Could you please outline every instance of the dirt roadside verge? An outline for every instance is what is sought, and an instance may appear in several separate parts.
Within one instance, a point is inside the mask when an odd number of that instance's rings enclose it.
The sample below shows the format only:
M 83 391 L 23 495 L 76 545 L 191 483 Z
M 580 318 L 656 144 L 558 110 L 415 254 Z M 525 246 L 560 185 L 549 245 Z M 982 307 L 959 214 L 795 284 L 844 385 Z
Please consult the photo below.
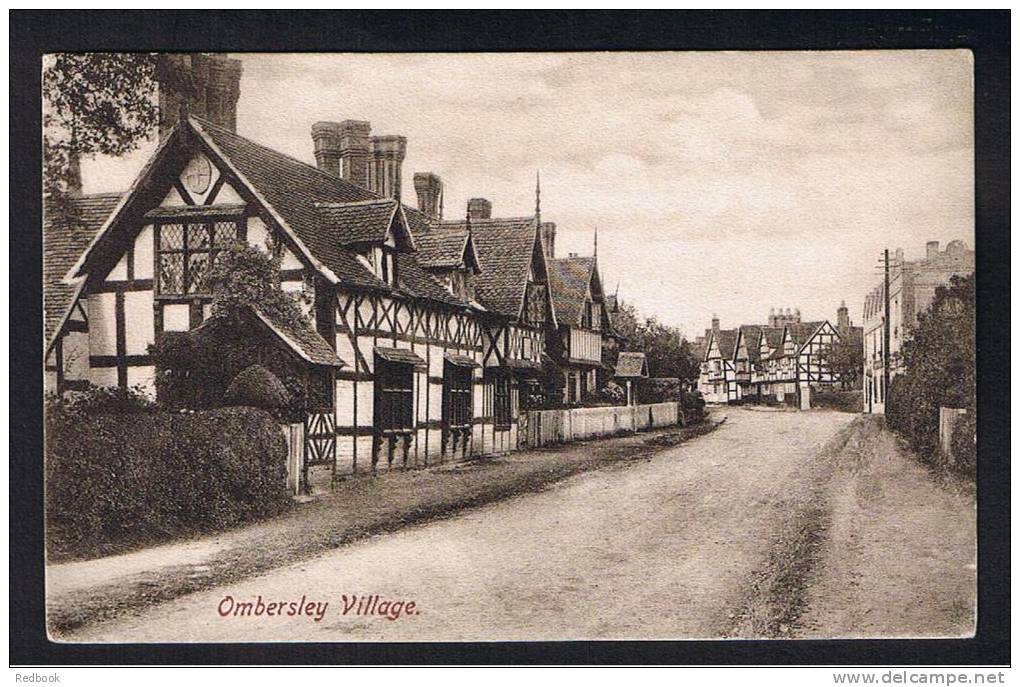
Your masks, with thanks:
M 784 638 L 961 637 L 974 633 L 976 590 L 976 524 L 973 494 L 937 479 L 901 447 L 877 417 L 861 416 L 826 445 L 811 469 L 800 476 L 805 488 L 789 490 L 794 495 L 779 505 L 786 513 L 772 536 L 768 560 L 752 575 L 746 600 L 733 617 L 728 636 Z
M 48 569 L 48 628 L 55 639 L 76 628 L 215 586 L 236 581 L 366 538 L 521 494 L 538 491 L 555 482 L 586 471 L 643 460 L 680 443 L 709 432 L 721 423 L 716 416 L 699 425 L 568 445 L 416 471 L 388 473 L 374 478 L 360 478 L 341 483 L 332 493 L 297 507 L 286 515 L 210 537 L 107 558 L 54 565 Z

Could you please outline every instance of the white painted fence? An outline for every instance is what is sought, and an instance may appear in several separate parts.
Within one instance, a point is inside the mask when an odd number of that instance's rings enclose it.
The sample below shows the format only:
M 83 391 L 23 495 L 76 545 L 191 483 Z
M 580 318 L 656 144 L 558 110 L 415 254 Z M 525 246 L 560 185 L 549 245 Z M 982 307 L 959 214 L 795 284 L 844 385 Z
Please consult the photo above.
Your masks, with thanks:
M 520 418 L 519 449 L 534 448 L 590 438 L 601 437 L 675 425 L 679 420 L 678 402 L 624 406 L 528 411 L 522 412 Z

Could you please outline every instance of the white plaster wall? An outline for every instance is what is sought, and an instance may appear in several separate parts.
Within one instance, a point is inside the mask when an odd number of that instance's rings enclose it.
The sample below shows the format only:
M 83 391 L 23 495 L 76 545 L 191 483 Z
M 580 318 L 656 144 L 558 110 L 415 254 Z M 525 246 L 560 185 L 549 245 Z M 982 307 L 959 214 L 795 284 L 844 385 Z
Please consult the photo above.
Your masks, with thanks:
M 134 277 L 137 279 L 149 279 L 153 278 L 154 259 L 154 233 L 153 226 L 150 224 L 143 227 L 136 237 L 134 247 Z
M 90 371 L 90 381 L 97 386 L 117 386 L 118 382 L 117 372 L 117 368 L 92 368 Z
M 268 251 L 269 247 L 269 232 L 261 217 L 256 216 L 248 218 L 247 223 L 247 242 L 251 245 Z
M 154 342 L 153 291 L 138 291 L 124 293 L 126 349 L 127 355 L 145 355 L 148 351 L 148 346 Z
M 69 380 L 85 380 L 89 378 L 89 335 L 85 332 L 68 332 L 63 339 L 63 351 L 64 377 Z
M 88 312 L 90 332 L 90 355 L 116 355 L 116 347 L 115 293 L 98 293 L 90 296 L 88 302 Z
M 190 319 L 188 304 L 168 304 L 163 306 L 163 331 L 188 331 Z
M 132 366 L 127 368 L 127 385 L 130 387 L 139 387 L 151 398 L 155 398 L 156 394 L 155 383 L 155 370 L 154 366 L 142 366 L 136 367 Z

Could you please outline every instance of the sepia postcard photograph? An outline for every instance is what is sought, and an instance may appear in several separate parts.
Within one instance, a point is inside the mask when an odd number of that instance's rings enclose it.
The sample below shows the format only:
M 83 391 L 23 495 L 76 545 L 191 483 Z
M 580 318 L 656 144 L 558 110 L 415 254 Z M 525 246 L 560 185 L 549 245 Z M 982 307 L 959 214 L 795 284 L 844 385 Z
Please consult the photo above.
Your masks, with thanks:
M 966 48 L 854 50 L 831 49 L 428 51 L 105 51 L 47 50 L 41 57 L 42 443 L 46 635 L 57 644 L 338 643 L 971 639 L 978 628 L 978 384 L 974 52 Z

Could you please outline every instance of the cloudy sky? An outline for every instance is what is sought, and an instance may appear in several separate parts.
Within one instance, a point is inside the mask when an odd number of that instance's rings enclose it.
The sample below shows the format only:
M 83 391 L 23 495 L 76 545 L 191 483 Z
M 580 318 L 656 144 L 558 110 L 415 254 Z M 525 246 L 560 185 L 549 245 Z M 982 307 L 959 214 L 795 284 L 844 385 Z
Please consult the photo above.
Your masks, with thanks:
M 717 312 L 724 327 L 764 321 L 770 307 L 799 307 L 806 319 L 833 318 L 842 298 L 857 322 L 882 248 L 903 247 L 907 257 L 923 254 L 925 241 L 962 239 L 973 247 L 972 60 L 969 51 L 852 51 L 803 53 L 674 53 L 315 55 L 244 54 L 238 133 L 314 164 L 309 128 L 315 120 L 369 119 L 375 134 L 403 134 L 408 140 L 403 201 L 416 205 L 411 177 L 415 171 L 433 171 L 444 179 L 446 217 L 462 217 L 468 197 L 486 196 L 499 216 L 533 213 L 535 172 L 542 170 L 542 217 L 558 223 L 557 254 L 590 253 L 596 226 L 603 282 L 641 310 L 696 335 Z M 124 159 L 84 164 L 86 191 L 125 189 L 155 145 L 150 144 Z

